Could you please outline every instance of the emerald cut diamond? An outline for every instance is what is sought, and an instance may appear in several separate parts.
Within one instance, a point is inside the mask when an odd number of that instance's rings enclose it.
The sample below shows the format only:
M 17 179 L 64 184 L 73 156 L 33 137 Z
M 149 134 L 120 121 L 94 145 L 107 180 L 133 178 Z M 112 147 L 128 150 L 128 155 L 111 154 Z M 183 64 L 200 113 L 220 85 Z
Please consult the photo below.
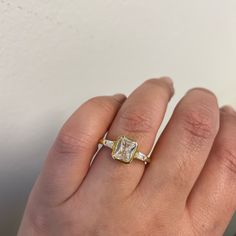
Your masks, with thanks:
M 121 136 L 116 142 L 113 149 L 112 154 L 113 159 L 119 160 L 126 163 L 130 163 L 132 161 L 137 150 L 138 145 L 137 142 L 134 141 L 124 136 Z

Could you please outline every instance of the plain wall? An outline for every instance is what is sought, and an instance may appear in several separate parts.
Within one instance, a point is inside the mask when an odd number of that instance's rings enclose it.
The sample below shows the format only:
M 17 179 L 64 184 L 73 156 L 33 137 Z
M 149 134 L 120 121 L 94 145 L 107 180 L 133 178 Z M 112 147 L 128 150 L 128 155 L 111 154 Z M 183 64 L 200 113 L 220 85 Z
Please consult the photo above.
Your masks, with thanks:
M 190 88 L 194 86 L 204 86 L 214 91 L 218 97 L 220 105 L 229 104 L 236 106 L 236 43 L 236 0 L 184 0 L 180 1 L 172 0 L 153 0 L 147 1 L 127 0 L 115 1 L 109 0 L 77 1 L 73 0 L 65 1 L 0 0 L 0 235 L 15 235 L 28 194 L 46 156 L 48 149 L 65 119 L 84 101 L 92 96 L 122 92 L 128 94 L 138 85 L 146 79 L 162 75 L 169 75 L 175 80 L 176 95 L 171 103 L 167 116 L 168 117 L 179 98 Z M 226 235 L 231 236 L 233 232 L 233 227 Z

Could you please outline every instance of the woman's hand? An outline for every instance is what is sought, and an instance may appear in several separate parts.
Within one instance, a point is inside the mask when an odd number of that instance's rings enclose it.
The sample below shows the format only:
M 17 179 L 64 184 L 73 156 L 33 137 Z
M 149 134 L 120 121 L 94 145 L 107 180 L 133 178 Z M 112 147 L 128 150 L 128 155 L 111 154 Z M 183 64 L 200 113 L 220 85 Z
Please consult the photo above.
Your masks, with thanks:
M 107 235 L 117 236 L 122 235 L 149 236 L 153 235 L 214 236 L 222 235 L 230 220 L 236 208 L 236 113 L 231 107 L 225 107 L 219 110 L 216 97 L 212 92 L 204 89 L 192 89 L 184 96 L 176 107 L 170 120 L 151 153 L 151 163 L 147 165 L 137 159 L 128 165 L 111 158 L 111 150 L 103 146 L 96 154 L 98 141 L 108 131 L 107 139 L 116 140 L 120 135 L 125 135 L 137 141 L 141 152 L 148 154 L 152 149 L 156 135 L 165 114 L 167 105 L 174 92 L 171 80 L 166 78 L 148 80 L 139 87 L 127 98 L 123 95 L 105 96 L 92 98 L 81 106 L 69 119 L 63 127 L 49 153 L 43 169 L 32 190 L 18 234 L 20 236 L 48 235 L 52 236 Z M 90 165 L 95 154 L 95 158 Z

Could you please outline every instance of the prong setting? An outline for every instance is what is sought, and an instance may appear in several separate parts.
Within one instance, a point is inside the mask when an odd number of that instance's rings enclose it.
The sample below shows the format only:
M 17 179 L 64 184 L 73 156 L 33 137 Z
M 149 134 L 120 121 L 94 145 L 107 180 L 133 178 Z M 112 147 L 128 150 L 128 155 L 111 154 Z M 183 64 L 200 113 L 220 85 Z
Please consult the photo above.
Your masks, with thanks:
M 112 155 L 113 159 L 121 161 L 125 163 L 131 163 L 133 160 L 138 147 L 138 143 L 125 136 L 120 136 L 113 147 L 112 151 Z
M 138 143 L 135 141 L 131 139 L 126 136 L 121 136 L 116 140 L 114 140 L 114 141 L 103 138 L 99 140 L 99 143 L 103 145 L 112 149 L 112 155 L 111 155 L 114 160 L 117 160 L 123 163 L 127 164 L 131 163 L 134 159 L 142 161 L 146 164 L 150 163 L 150 157 L 139 151 L 138 150 Z

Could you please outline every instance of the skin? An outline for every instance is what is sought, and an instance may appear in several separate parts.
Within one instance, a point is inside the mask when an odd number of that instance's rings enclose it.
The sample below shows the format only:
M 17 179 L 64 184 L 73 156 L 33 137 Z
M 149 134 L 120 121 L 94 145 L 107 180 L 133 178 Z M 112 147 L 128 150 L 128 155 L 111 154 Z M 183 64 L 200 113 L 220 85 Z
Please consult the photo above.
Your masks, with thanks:
M 148 79 L 127 98 L 121 94 L 110 96 L 95 97 L 84 103 L 68 120 L 63 126 L 50 150 L 41 172 L 30 194 L 24 215 L 19 229 L 18 236 L 64 235 L 68 236 L 131 235 L 139 236 L 166 235 L 197 236 L 222 235 L 236 209 L 236 113 L 232 107 L 226 106 L 219 109 L 216 96 L 208 90 L 201 88 L 192 89 L 185 94 L 176 107 L 170 120 L 156 143 L 155 138 L 164 116 L 169 101 L 174 93 L 172 81 L 168 78 Z M 135 159 L 131 164 L 124 164 L 111 158 L 111 150 L 103 146 L 97 153 L 97 144 L 100 138 L 104 136 L 107 131 L 108 139 L 114 140 L 123 134 L 139 142 L 139 150 L 147 154 L 151 152 L 151 163 L 147 165 Z

